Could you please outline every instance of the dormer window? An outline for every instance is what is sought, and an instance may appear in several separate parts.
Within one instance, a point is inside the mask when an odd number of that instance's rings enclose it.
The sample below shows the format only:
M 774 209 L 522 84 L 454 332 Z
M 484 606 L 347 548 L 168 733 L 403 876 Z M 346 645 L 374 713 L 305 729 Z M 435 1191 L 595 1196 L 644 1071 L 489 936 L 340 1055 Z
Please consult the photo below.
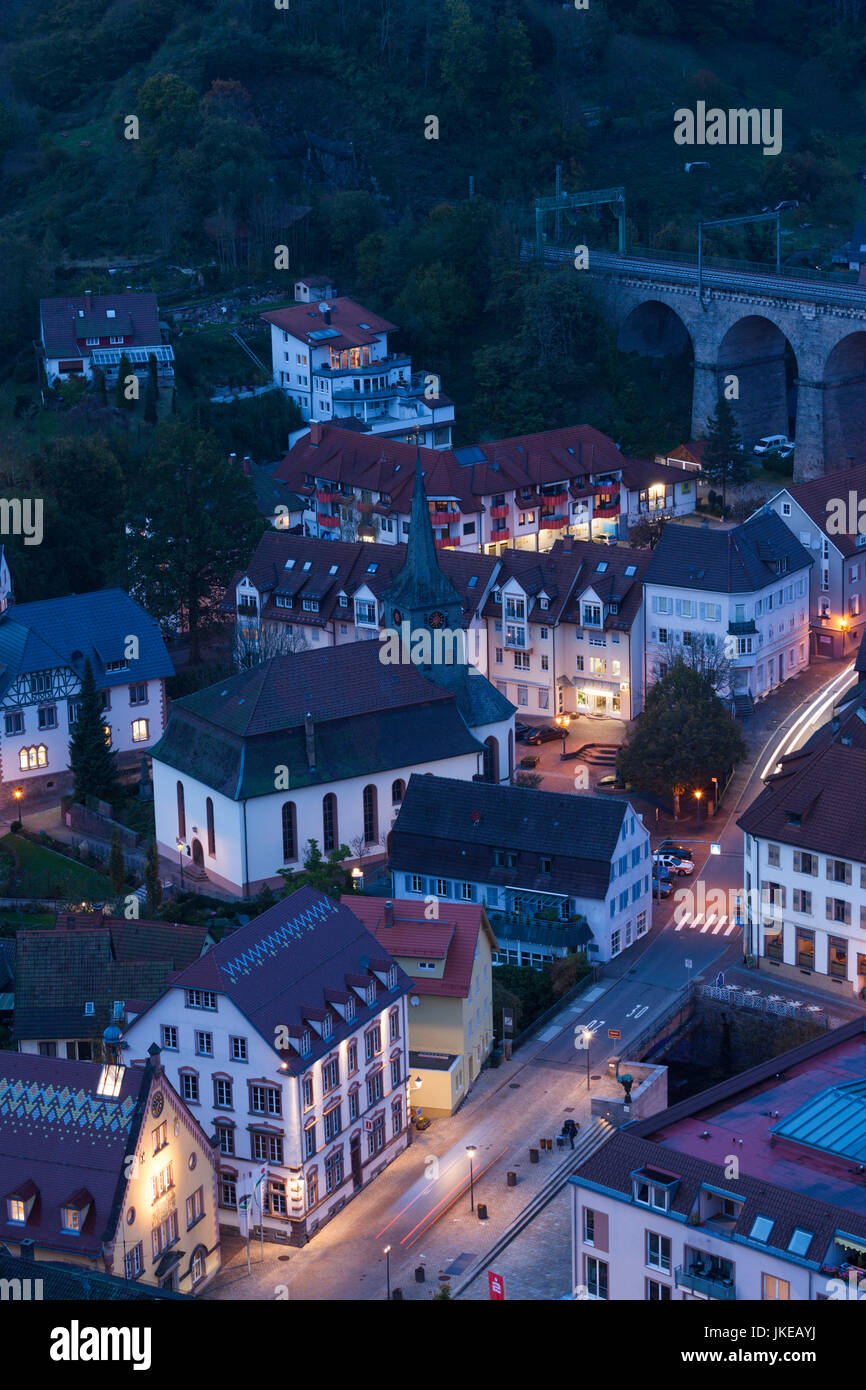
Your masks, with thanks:
M 27 1218 L 26 1205 L 23 1199 L 15 1197 L 7 1199 L 7 1219 L 9 1223 L 16 1224 L 25 1224 Z
M 541 610 L 547 610 L 549 606 L 549 601 L 547 597 L 541 597 L 539 601 Z
M 346 1000 L 345 1013 L 346 1021 L 352 1021 L 355 1017 L 355 1000 L 353 996 L 351 996 Z
M 61 1228 L 64 1233 L 76 1234 L 80 1234 L 81 1226 L 81 1212 L 76 1208 L 68 1206 L 61 1209 Z
M 388 970 L 387 981 L 388 990 L 395 990 L 397 980 L 396 971 L 396 966 L 392 965 Z
M 300 1044 L 300 1050 L 302 1055 L 307 1055 L 311 1050 L 311 1035 L 309 1030 L 305 1029 L 301 1035 Z
M 648 1168 L 631 1174 L 634 1203 L 659 1211 L 668 1211 L 679 1180 L 675 1176 Z
M 367 985 L 366 994 L 366 1001 L 369 1006 L 375 1005 L 377 993 L 376 984 L 374 981 Z
M 339 606 L 344 608 L 349 606 L 349 597 L 345 594 L 341 593 L 339 596 Z
M 322 1026 L 322 1036 L 325 1038 L 330 1038 L 333 1034 L 333 1016 L 329 1011 L 324 1018 Z
M 492 596 L 493 602 L 497 604 L 501 604 L 501 590 L 498 588 L 494 588 L 492 592 Z
M 84 1006 L 84 1014 L 89 1017 L 94 1015 L 95 1009 L 94 1002 L 86 1002 Z

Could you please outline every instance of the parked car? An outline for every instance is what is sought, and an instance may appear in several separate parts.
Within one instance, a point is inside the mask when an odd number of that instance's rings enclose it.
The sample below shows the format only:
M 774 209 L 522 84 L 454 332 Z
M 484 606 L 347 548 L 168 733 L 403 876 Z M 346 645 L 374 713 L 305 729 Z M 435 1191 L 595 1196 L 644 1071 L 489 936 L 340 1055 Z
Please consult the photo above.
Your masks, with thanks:
M 528 734 L 532 732 L 533 726 L 526 724 L 527 723 L 515 722 L 515 741 L 520 742 L 525 741 Z
M 670 839 L 664 839 L 658 847 L 658 852 L 664 854 L 672 854 L 684 859 L 691 859 L 692 855 L 690 851 L 683 846 Z
M 760 438 L 754 446 L 753 451 L 756 455 L 763 455 L 769 453 L 774 453 L 786 448 L 790 451 L 793 451 L 794 446 L 793 442 L 784 435 L 779 434 Z
M 673 890 L 673 885 L 669 877 L 662 878 L 660 879 L 654 875 L 652 881 L 652 892 L 654 897 L 664 899 L 670 896 Z
M 553 726 L 542 726 L 532 728 L 522 741 L 529 745 L 535 746 L 548 741 L 561 739 L 561 730 Z
M 705 161 L 693 161 L 685 163 L 684 167 L 686 174 L 694 170 L 709 170 L 711 166 L 709 162 Z
M 625 790 L 630 790 L 630 784 L 624 783 L 619 780 L 618 775 L 614 773 L 610 773 L 600 778 L 595 788 L 600 791 Z
M 670 874 L 685 875 L 691 875 L 694 871 L 694 863 L 689 859 L 681 858 L 675 855 L 667 853 L 661 853 L 657 851 L 653 856 L 653 861 L 667 869 Z

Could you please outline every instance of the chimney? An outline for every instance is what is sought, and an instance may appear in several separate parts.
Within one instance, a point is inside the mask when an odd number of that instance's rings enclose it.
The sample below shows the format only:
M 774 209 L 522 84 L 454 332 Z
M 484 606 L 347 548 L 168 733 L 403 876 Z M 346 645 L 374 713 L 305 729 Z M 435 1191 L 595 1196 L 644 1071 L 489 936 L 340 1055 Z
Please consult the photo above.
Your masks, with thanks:
M 384 915 L 383 924 L 385 928 L 392 928 L 394 924 L 394 920 L 393 901 L 386 901 L 384 905 Z
M 310 421 L 309 443 L 314 447 L 318 447 L 321 441 L 321 435 L 322 427 L 320 422 L 316 421 Z
M 21 1259 L 28 1262 L 35 1262 L 35 1243 L 33 1239 L 29 1238 L 24 1238 L 19 1243 L 19 1251 Z
M 237 461 L 237 455 L 235 452 L 231 452 L 228 457 L 229 464 L 232 468 L 236 465 Z
M 251 456 L 245 455 L 242 461 L 242 470 L 245 476 L 251 476 L 251 465 L 252 463 Z
M 160 1077 L 163 1073 L 163 1068 L 161 1062 L 161 1047 L 154 1042 L 148 1049 L 148 1056 L 151 1062 L 152 1071 L 154 1079 Z
M 315 732 L 312 714 L 307 712 L 304 719 L 306 750 L 308 764 L 311 770 L 315 771 L 316 765 Z
M 85 312 L 90 313 L 92 306 L 92 292 L 88 290 L 84 294 Z
M 132 286 L 130 285 L 126 285 L 125 288 L 125 293 L 127 294 L 131 294 L 132 292 Z

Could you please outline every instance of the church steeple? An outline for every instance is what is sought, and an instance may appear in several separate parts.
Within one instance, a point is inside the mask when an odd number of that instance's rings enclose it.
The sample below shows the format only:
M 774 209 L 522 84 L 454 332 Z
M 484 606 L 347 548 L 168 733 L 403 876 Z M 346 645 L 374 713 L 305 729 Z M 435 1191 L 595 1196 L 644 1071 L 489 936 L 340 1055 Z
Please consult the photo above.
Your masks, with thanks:
M 420 447 L 416 444 L 415 480 L 410 515 L 410 527 L 404 566 L 383 595 L 386 627 L 398 629 L 403 622 L 409 621 L 413 632 L 420 629 L 462 628 L 462 601 L 454 586 L 441 571 L 436 551 L 421 463 Z

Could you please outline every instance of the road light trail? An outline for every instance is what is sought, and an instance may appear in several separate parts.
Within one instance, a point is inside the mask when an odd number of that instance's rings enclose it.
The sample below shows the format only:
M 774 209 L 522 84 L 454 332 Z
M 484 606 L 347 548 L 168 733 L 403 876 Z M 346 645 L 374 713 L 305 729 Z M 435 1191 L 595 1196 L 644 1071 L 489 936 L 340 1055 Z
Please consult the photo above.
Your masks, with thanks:
M 817 695 L 784 736 L 781 743 L 761 772 L 761 780 L 767 780 L 782 757 L 789 752 L 794 751 L 800 737 L 810 725 L 818 726 L 819 721 L 824 722 L 820 716 L 824 715 L 841 697 L 847 687 L 852 684 L 856 676 L 856 671 L 852 665 L 835 678 L 832 682 Z

